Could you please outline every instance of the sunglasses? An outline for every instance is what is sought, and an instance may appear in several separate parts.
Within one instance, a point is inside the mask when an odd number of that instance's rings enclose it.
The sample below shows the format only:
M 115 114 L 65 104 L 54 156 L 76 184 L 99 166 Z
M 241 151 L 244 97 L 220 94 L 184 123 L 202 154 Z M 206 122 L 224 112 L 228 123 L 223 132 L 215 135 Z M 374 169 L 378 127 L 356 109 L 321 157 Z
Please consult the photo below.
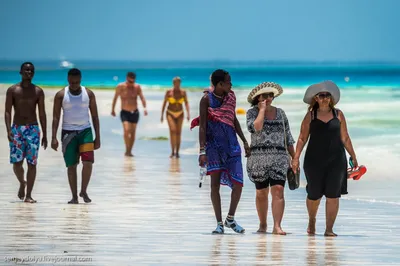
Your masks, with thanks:
M 316 96 L 320 99 L 331 98 L 331 94 L 329 93 L 321 93 Z
M 270 92 L 272 93 L 267 93 L 261 94 L 262 97 L 266 99 L 267 98 L 274 98 L 274 93 Z

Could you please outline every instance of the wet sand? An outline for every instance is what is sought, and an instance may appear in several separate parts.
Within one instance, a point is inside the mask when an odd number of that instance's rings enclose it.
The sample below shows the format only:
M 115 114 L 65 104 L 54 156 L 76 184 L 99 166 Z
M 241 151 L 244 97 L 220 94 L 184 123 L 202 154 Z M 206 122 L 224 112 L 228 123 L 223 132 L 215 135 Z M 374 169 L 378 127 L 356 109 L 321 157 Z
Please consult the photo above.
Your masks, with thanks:
M 269 234 L 256 234 L 258 222 L 254 201 L 255 189 L 246 176 L 243 194 L 236 216 L 237 221 L 246 229 L 245 235 L 239 235 L 228 229 L 225 235 L 215 236 L 210 233 L 216 225 L 209 196 L 209 178 L 202 188 L 198 188 L 198 173 L 196 149 L 197 130 L 189 131 L 187 121 L 184 126 L 181 159 L 169 159 L 169 142 L 142 140 L 144 136 L 168 136 L 167 125 L 159 123 L 161 93 L 148 94 L 149 116 L 140 118 L 137 140 L 134 150 L 135 158 L 125 158 L 119 119 L 109 116 L 112 95 L 111 91 L 98 91 L 96 95 L 99 103 L 102 131 L 102 148 L 95 153 L 94 173 L 88 190 L 92 203 L 75 205 L 66 204 L 71 197 L 64 165 L 61 154 L 52 150 L 40 151 L 37 179 L 32 196 L 39 202 L 35 204 L 23 203 L 17 199 L 18 184 L 8 160 L 9 153 L 4 123 L 0 123 L 0 210 L 0 265 L 12 265 L 16 262 L 30 264 L 37 259 L 37 265 L 48 263 L 83 265 L 157 265 L 161 264 L 212 265 L 400 265 L 400 230 L 398 224 L 400 214 L 398 206 L 388 206 L 387 204 L 342 200 L 335 228 L 338 238 L 324 238 L 324 200 L 317 217 L 317 236 L 310 237 L 306 235 L 307 219 L 305 200 L 304 180 L 301 188 L 295 191 L 286 190 L 286 209 L 282 228 L 289 233 L 286 237 Z M 51 115 L 54 90 L 46 90 L 48 122 L 48 137 L 51 137 Z M 230 192 L 229 188 L 222 187 L 223 218 L 227 214 Z M 197 115 L 197 93 L 191 95 L 193 101 L 192 114 Z M 0 90 L 0 101 L 4 103 L 5 90 Z M 272 225 L 271 209 L 269 211 L 268 224 Z M 0 104 L 0 113 L 4 113 L 4 104 Z M 268 233 L 273 229 L 269 226 Z

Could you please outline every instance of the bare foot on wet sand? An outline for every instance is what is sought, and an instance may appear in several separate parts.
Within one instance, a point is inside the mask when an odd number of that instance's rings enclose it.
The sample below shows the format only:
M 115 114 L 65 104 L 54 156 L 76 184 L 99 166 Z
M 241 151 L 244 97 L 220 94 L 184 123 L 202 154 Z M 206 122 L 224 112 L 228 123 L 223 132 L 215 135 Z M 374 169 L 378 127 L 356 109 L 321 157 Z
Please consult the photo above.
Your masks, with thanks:
M 172 154 L 168 157 L 171 158 L 175 157 L 175 154 L 174 153 L 170 153 Z
M 260 224 L 259 229 L 258 228 L 257 233 L 266 233 L 267 231 L 267 225 L 266 224 L 264 225 Z
M 24 202 L 29 203 L 36 203 L 37 201 L 32 198 L 33 197 L 27 196 L 24 201 Z
M 316 230 L 315 227 L 316 219 L 314 218 L 315 219 L 310 219 L 309 222 L 307 230 L 308 235 L 312 236 L 315 235 Z
M 324 236 L 329 237 L 335 237 L 338 235 L 336 234 L 332 231 L 325 231 Z
M 86 192 L 82 192 L 78 195 L 83 198 L 85 203 L 90 203 L 91 201 L 91 200 Z
M 67 203 L 70 204 L 78 204 L 79 202 L 77 198 L 73 198 Z
M 127 157 L 134 157 L 134 155 L 132 153 L 128 152 L 126 152 L 125 155 Z
M 281 227 L 276 227 L 275 229 L 274 227 L 272 234 L 277 235 L 286 235 L 286 232 L 283 231 Z
M 24 182 L 20 184 L 20 187 L 18 193 L 18 197 L 20 200 L 24 200 L 25 196 L 25 190 L 27 182 L 25 180 Z
M 180 156 L 178 152 L 177 154 L 175 154 L 176 159 L 177 158 L 180 158 Z

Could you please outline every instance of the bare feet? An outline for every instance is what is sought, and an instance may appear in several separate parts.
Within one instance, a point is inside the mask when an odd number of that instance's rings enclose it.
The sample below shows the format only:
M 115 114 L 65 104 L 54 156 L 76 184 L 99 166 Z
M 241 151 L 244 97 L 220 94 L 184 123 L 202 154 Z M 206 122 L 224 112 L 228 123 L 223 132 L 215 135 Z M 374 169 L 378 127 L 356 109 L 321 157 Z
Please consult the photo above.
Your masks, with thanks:
M 27 183 L 25 180 L 24 182 L 20 184 L 20 187 L 18 193 L 18 197 L 20 200 L 24 200 L 25 196 L 25 188 Z
M 67 203 L 70 204 L 78 204 L 79 203 L 77 198 L 73 198 Z
M 175 157 L 177 158 L 181 158 L 180 157 L 179 153 L 176 153 Z
M 29 203 L 35 203 L 38 202 L 31 197 L 29 197 L 27 196 L 24 201 L 24 202 Z
M 175 155 L 176 154 L 172 153 L 171 154 L 169 157 L 169 158 L 173 158 Z
M 286 235 L 286 232 L 283 231 L 281 227 L 275 227 L 273 230 L 272 234 L 279 235 Z
M 266 233 L 267 231 L 267 225 L 265 224 L 260 224 L 259 226 L 259 230 L 258 228 L 257 233 Z
M 314 236 L 316 231 L 315 226 L 316 220 L 315 218 L 313 219 L 309 219 L 308 230 L 307 228 L 307 233 L 312 236 L 313 234 Z
M 126 152 L 125 155 L 127 157 L 134 157 L 134 155 L 130 152 Z
M 87 193 L 86 192 L 82 192 L 78 195 L 83 198 L 85 203 L 90 203 L 91 201 L 91 199 L 89 198 Z
M 335 237 L 338 235 L 336 234 L 332 231 L 325 231 L 325 232 L 324 236 L 329 237 Z

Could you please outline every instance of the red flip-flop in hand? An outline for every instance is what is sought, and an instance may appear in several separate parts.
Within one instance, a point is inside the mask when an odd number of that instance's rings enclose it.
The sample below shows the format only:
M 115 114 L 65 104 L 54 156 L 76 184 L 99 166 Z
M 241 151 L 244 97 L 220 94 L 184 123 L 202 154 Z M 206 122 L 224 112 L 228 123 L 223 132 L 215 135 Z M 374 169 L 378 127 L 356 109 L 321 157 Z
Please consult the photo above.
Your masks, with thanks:
M 367 172 L 367 168 L 363 165 L 360 166 L 354 169 L 352 168 L 348 168 L 347 171 L 348 175 L 348 179 L 359 180 L 360 180 L 363 175 Z

